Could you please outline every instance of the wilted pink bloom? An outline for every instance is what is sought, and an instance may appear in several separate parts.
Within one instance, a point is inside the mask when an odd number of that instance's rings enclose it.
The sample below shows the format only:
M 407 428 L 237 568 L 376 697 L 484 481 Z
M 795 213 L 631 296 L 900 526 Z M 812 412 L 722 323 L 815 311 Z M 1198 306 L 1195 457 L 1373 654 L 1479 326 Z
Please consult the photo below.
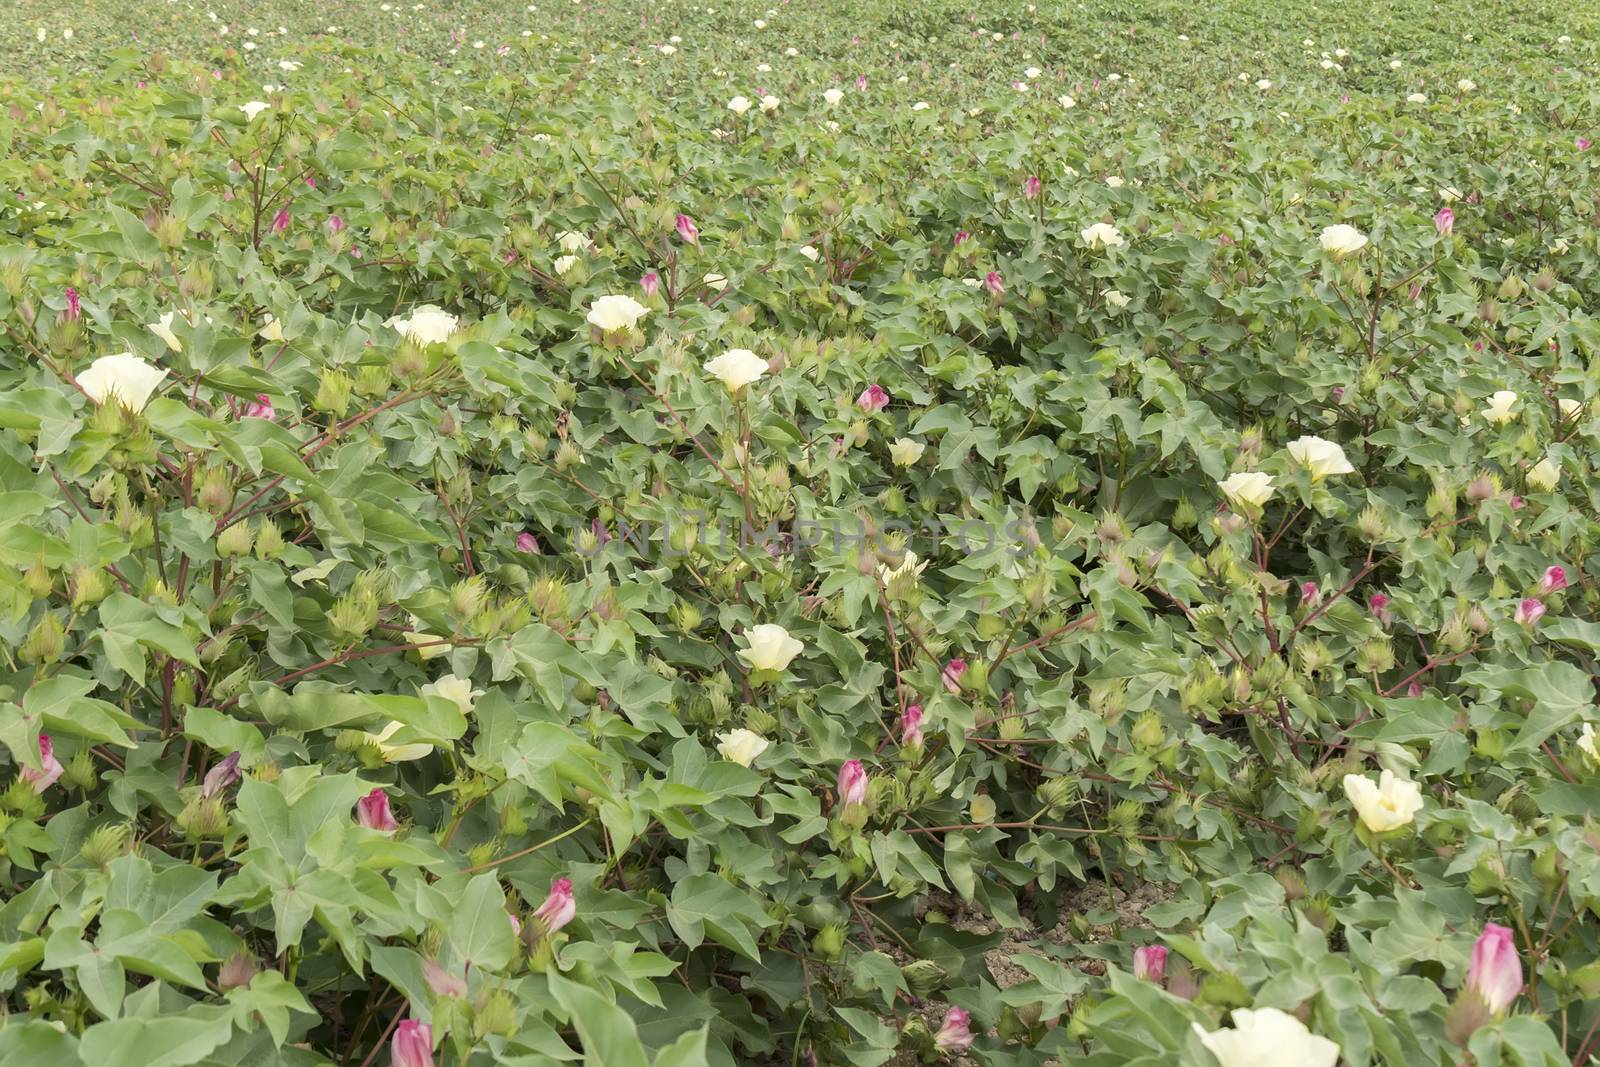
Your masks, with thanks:
M 381 788 L 375 788 L 366 795 L 358 800 L 356 806 L 356 815 L 360 826 L 387 833 L 396 831 L 399 827 L 392 813 L 389 800 L 385 791 Z
M 1435 217 L 1435 224 L 1437 232 L 1441 235 L 1448 235 L 1452 233 L 1455 218 L 1453 210 L 1448 205 L 1440 208 Z
M 535 536 L 530 532 L 525 531 L 518 534 L 515 539 L 515 547 L 518 552 L 526 554 L 540 554 L 540 546 Z
M 867 775 L 860 760 L 852 759 L 844 762 L 837 775 L 837 788 L 841 806 L 848 807 L 864 804 L 867 798 L 867 790 L 868 784 Z
M 1235 242 L 1231 235 L 1225 233 L 1218 236 L 1219 245 L 1225 247 L 1232 246 Z
M 332 214 L 328 219 L 326 225 L 330 234 L 336 234 L 341 232 L 347 227 L 341 216 L 337 214 Z
M 864 91 L 867 87 L 868 82 L 866 76 L 863 74 L 857 76 L 856 83 L 856 87 L 858 91 Z
M 1503 1012 L 1516 1000 L 1523 986 L 1523 969 L 1513 941 L 1513 934 L 1510 928 L 1487 922 L 1474 947 L 1466 981 L 1466 988 L 1479 994 L 1492 1012 L 1497 1014 Z
M 1320 603 L 1320 585 L 1314 581 L 1306 581 L 1301 583 L 1300 589 L 1301 603 L 1313 607 Z
M 954 244 L 958 246 L 970 239 L 971 236 L 969 232 L 964 230 L 960 230 L 955 234 Z
M 553 880 L 548 897 L 532 915 L 541 921 L 546 936 L 553 934 L 569 923 L 575 917 L 576 907 L 570 879 L 563 877 Z
M 1344 395 L 1345 389 L 1341 386 L 1334 386 L 1330 391 L 1331 398 L 1335 404 L 1341 403 Z
M 681 239 L 686 242 L 698 246 L 699 231 L 691 217 L 680 212 L 676 217 L 676 230 Z
M 503 56 L 508 54 L 510 51 L 510 45 L 501 45 L 496 51 L 497 55 Z
M 1408 685 L 1407 692 L 1407 696 L 1412 698 L 1419 697 L 1423 694 L 1423 689 L 1420 682 L 1414 680 Z
M 1513 495 L 1509 500 L 1509 505 L 1512 510 L 1521 510 L 1525 505 L 1525 500 L 1521 496 Z
M 423 975 L 427 984 L 435 995 L 441 997 L 465 997 L 469 987 L 464 979 L 448 972 L 434 960 L 426 960 L 423 964 Z
M 984 284 L 989 291 L 997 296 L 1004 296 L 1005 289 L 1002 277 L 997 271 L 989 271 L 985 277 Z
M 1539 584 L 1539 592 L 1542 596 L 1565 589 L 1568 584 L 1564 568 L 1558 565 L 1553 565 L 1547 568 Z
M 432 1052 L 433 1039 L 431 1025 L 413 1019 L 408 1019 L 398 1024 L 391 1043 L 391 1067 L 435 1067 Z
M 66 317 L 73 322 L 81 318 L 81 306 L 78 292 L 74 287 L 68 286 L 65 292 L 67 302 Z
M 598 541 L 599 546 L 603 547 L 612 540 L 612 536 L 607 528 L 598 517 L 591 522 L 591 529 Z
M 508 914 L 513 930 L 514 936 L 520 937 L 523 928 L 520 920 L 515 914 Z
M 1592 144 L 1590 138 L 1580 137 L 1576 139 L 1575 144 L 1579 151 L 1588 151 Z
M 1422 284 L 1417 281 L 1413 281 L 1408 290 L 1408 298 L 1414 301 L 1419 297 L 1422 291 Z
M 502 260 L 503 264 L 508 266 L 513 263 L 518 259 L 518 253 L 514 250 L 507 250 L 502 255 Z
M 970 1014 L 961 1008 L 951 1008 L 935 1036 L 935 1044 L 940 1051 L 955 1052 L 965 1051 L 973 1044 L 974 1036 L 970 1030 Z
M 270 421 L 275 419 L 275 410 L 268 395 L 263 393 L 256 395 L 256 399 L 246 405 L 243 412 L 244 417 L 264 418 Z
M 1391 599 L 1385 594 L 1381 593 L 1374 593 L 1369 597 L 1368 604 L 1370 611 L 1375 615 L 1380 614 L 1386 610 Z
M 864 411 L 870 413 L 880 411 L 890 404 L 890 396 L 878 383 L 872 383 L 858 397 L 856 403 Z
M 53 754 L 53 742 L 47 734 L 39 734 L 39 741 L 42 769 L 38 771 L 24 765 L 21 769 L 20 774 L 22 779 L 30 783 L 37 794 L 42 794 L 63 775 L 64 768 Z
M 1133 973 L 1136 979 L 1149 981 L 1159 984 L 1163 982 L 1168 954 L 1168 948 L 1163 945 L 1147 945 L 1135 950 L 1133 958 Z
M 1041 193 L 1042 187 L 1042 183 L 1040 179 L 1037 175 L 1030 175 L 1026 180 L 1024 184 L 1024 193 L 1026 198 L 1030 200 L 1037 199 Z
M 271 229 L 274 234 L 282 234 L 286 232 L 289 227 L 291 217 L 287 208 L 281 208 L 276 214 L 271 225 Z
M 318 184 L 317 179 L 313 176 L 308 176 L 305 180 L 305 185 L 311 188 L 316 188 Z
M 208 798 L 219 795 L 230 785 L 240 780 L 241 774 L 238 768 L 240 755 L 237 751 L 230 754 L 209 771 L 204 777 L 202 787 L 202 796 Z
M 948 691 L 953 694 L 959 694 L 961 690 L 961 681 L 968 668 L 966 661 L 958 657 L 947 662 L 941 673 L 942 681 Z
M 906 748 L 913 750 L 920 749 L 924 741 L 921 726 L 924 714 L 922 707 L 918 704 L 913 704 L 906 708 L 900 717 L 901 745 Z
M 1535 598 L 1523 598 L 1518 604 L 1513 616 L 1515 622 L 1530 627 L 1536 625 L 1547 609 L 1541 601 Z
M 660 287 L 660 281 L 659 274 L 654 271 L 648 271 L 640 278 L 640 284 L 645 293 L 649 297 L 653 297 L 658 291 Z

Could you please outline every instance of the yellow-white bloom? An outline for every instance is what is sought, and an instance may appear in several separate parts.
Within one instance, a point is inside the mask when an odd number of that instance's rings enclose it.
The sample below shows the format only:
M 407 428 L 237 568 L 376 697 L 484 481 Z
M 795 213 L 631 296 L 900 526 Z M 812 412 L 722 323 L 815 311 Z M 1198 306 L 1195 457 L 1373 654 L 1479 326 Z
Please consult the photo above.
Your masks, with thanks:
M 738 115 L 743 115 L 749 111 L 752 105 L 749 99 L 741 95 L 732 98 L 727 105 L 727 109 Z
M 567 254 L 559 257 L 555 260 L 553 265 L 555 271 L 558 276 L 564 276 L 574 268 L 581 258 L 575 254 Z
M 715 272 L 708 272 L 702 279 L 704 284 L 708 287 L 720 291 L 724 291 L 728 288 L 729 282 L 726 276 Z
M 975 824 L 986 825 L 993 822 L 997 814 L 997 805 L 991 796 L 979 793 L 971 799 L 969 806 L 970 821 Z
M 427 646 L 415 650 L 422 660 L 427 661 L 446 655 L 450 652 L 451 646 L 438 635 L 420 631 L 406 631 L 404 635 L 408 643 Z M 417 620 L 413 619 L 413 625 L 417 624 Z
M 142 411 L 150 397 L 168 373 L 129 353 L 120 353 L 98 358 L 76 379 L 78 384 L 94 403 L 103 404 L 113 399 L 132 412 Z
M 800 254 L 812 262 L 816 262 L 819 257 L 819 252 L 814 246 L 808 245 L 804 245 L 799 250 Z
M 1126 308 L 1130 302 L 1130 298 L 1116 289 L 1112 289 L 1104 292 L 1103 296 L 1108 306 L 1114 309 L 1119 310 Z
M 1484 419 L 1494 425 L 1501 425 L 1516 417 L 1511 410 L 1518 400 L 1518 394 L 1509 390 L 1498 390 L 1490 396 L 1487 407 L 1481 411 Z
M 268 312 L 263 319 L 263 326 L 257 331 L 257 337 L 264 340 L 273 341 L 282 341 L 284 337 L 282 322 Z
M 719 734 L 718 753 L 728 760 L 747 767 L 771 745 L 769 741 L 753 731 L 743 728 Z
M 1585 723 L 1577 740 L 1577 747 L 1593 761 L 1600 762 L 1600 750 L 1597 750 L 1596 743 L 1597 737 L 1595 728 L 1592 723 Z
M 1367 236 L 1354 227 L 1347 224 L 1336 224 L 1323 229 L 1319 240 L 1323 249 L 1336 257 L 1340 257 L 1360 251 L 1368 244 Z
M 263 111 L 269 109 L 270 105 L 268 103 L 260 101 L 252 101 L 241 105 L 240 109 L 245 115 L 248 121 L 252 121 Z
M 730 393 L 734 393 L 764 376 L 770 365 L 750 350 L 739 348 L 730 350 L 704 364 L 704 369 L 723 383 Z
M 1439 187 L 1438 193 L 1439 197 L 1446 203 L 1452 203 L 1458 201 L 1462 198 L 1462 194 L 1460 190 L 1452 186 Z
M 1029 66 L 1024 72 L 1025 77 L 1030 80 L 1036 79 L 1042 74 L 1042 70 L 1035 66 Z
M 906 438 L 899 438 L 891 444 L 889 449 L 892 461 L 900 467 L 908 467 L 918 462 L 924 454 L 926 447 L 926 443 Z
M 1423 92 L 1413 92 L 1406 97 L 1406 102 L 1413 104 L 1426 104 L 1429 98 Z
M 592 240 L 586 235 L 579 232 L 568 230 L 557 236 L 557 244 L 564 253 L 573 254 L 580 253 L 592 247 Z
M 1314 482 L 1330 476 L 1353 473 L 1354 469 L 1347 459 L 1340 445 L 1316 436 L 1303 436 L 1286 446 L 1290 456 L 1299 464 L 1309 469 Z
M 1074 98 L 1069 95 L 1063 94 L 1057 98 L 1058 104 L 1064 109 L 1071 109 L 1076 106 L 1076 102 Z
M 778 97 L 769 94 L 761 98 L 760 105 L 760 109 L 767 114 L 776 111 L 780 105 L 780 101 Z
M 1093 249 L 1119 247 L 1126 243 L 1123 237 L 1114 225 L 1107 223 L 1097 223 L 1081 231 L 1081 237 L 1087 246 Z
M 1553 490 L 1560 482 L 1560 470 L 1549 456 L 1545 456 L 1527 472 L 1526 479 L 1529 485 L 1540 491 L 1547 492 Z
M 1229 499 L 1237 505 L 1260 507 L 1273 496 L 1274 490 L 1273 477 L 1265 472 L 1240 472 L 1218 482 L 1218 486 Z
M 405 727 L 400 721 L 391 721 L 382 731 L 376 734 L 368 733 L 364 735 L 367 741 L 376 745 L 385 762 L 401 762 L 412 761 L 426 757 L 433 751 L 433 745 L 424 743 L 393 745 L 387 743 L 388 739 Z
M 585 321 L 606 333 L 630 329 L 651 310 L 629 295 L 607 295 L 597 298 L 591 305 Z
M 1343 784 L 1346 795 L 1364 825 L 1373 832 L 1386 832 L 1409 824 L 1424 804 L 1421 789 L 1415 782 L 1397 777 L 1389 770 L 1383 770 L 1376 785 L 1366 775 L 1344 775 Z
M 913 104 L 911 110 L 916 111 L 923 111 L 928 110 L 931 106 L 927 101 L 918 101 Z
M 1258 90 L 1265 91 L 1272 89 L 1273 83 L 1269 80 L 1264 78 L 1259 80 L 1255 83 Z
M 163 340 L 169 349 L 174 352 L 182 352 L 182 345 L 172 328 L 176 315 L 175 311 L 168 311 L 160 316 L 156 322 L 147 324 L 147 328 L 158 337 Z
M 1558 398 L 1557 403 L 1561 419 L 1578 419 L 1585 413 L 1586 406 L 1583 401 L 1570 398 Z
M 897 579 L 901 579 L 904 584 L 915 584 L 915 580 L 927 567 L 927 560 L 920 561 L 914 552 L 908 549 L 904 552 L 900 564 L 894 568 L 881 562 L 878 567 L 878 576 L 885 586 L 889 585 Z
M 825 102 L 830 108 L 835 107 L 843 100 L 845 95 L 844 91 L 837 88 L 831 88 L 824 91 L 823 96 Z
M 804 644 L 791 636 L 784 627 L 774 624 L 761 624 L 749 628 L 743 633 L 749 648 L 737 650 L 737 655 L 749 668 L 762 670 L 783 671 L 805 649 Z
M 410 318 L 392 317 L 384 323 L 421 346 L 445 341 L 457 330 L 459 323 L 458 317 L 434 305 L 429 304 L 413 308 Z
M 447 674 L 433 682 L 423 685 L 420 690 L 421 695 L 441 697 L 454 703 L 464 715 L 471 713 L 476 698 L 484 694 L 484 690 L 473 688 L 470 679 L 461 678 L 453 674 Z
M 1463 93 L 1468 93 L 1474 91 L 1477 87 L 1475 83 L 1469 79 L 1464 78 L 1457 81 L 1457 86 L 1458 90 Z
M 1206 1032 L 1198 1023 L 1192 1024 L 1196 1034 L 1222 1067 L 1335 1067 L 1341 1049 L 1335 1042 L 1314 1034 L 1294 1016 L 1275 1008 L 1235 1009 L 1231 1014 L 1233 1029 Z

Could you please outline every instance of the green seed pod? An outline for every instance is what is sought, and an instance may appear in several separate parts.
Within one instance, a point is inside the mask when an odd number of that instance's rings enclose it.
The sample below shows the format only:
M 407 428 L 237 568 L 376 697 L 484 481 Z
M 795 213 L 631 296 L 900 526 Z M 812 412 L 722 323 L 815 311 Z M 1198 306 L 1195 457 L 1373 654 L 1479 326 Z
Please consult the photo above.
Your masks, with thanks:
M 254 540 L 254 534 L 246 522 L 236 522 L 222 531 L 216 538 L 216 550 L 219 556 L 225 559 L 241 557 L 249 554 Z

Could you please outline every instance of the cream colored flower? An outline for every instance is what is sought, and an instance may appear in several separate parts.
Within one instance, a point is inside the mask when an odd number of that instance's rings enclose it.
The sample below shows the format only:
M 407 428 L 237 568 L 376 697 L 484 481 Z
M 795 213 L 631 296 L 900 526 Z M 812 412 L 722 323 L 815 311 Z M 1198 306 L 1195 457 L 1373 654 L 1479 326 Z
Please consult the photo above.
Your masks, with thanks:
M 1429 98 L 1423 92 L 1413 92 L 1406 97 L 1406 102 L 1413 104 L 1426 104 Z
M 565 253 L 576 254 L 585 251 L 592 247 L 592 240 L 584 234 L 576 231 L 567 230 L 557 236 L 558 247 Z
M 384 323 L 417 344 L 426 345 L 446 341 L 459 327 L 459 318 L 434 305 L 429 304 L 413 308 L 410 318 L 392 317 Z
M 890 445 L 889 449 L 892 462 L 901 467 L 908 467 L 917 463 L 925 453 L 926 443 L 906 438 L 899 438 Z
M 831 88 L 824 91 L 823 96 L 825 102 L 830 108 L 838 106 L 843 100 L 845 95 L 844 91 L 837 88 Z
M 1076 102 L 1074 98 L 1069 95 L 1063 94 L 1057 98 L 1058 104 L 1064 109 L 1071 109 L 1076 106 Z
M 406 631 L 403 635 L 408 643 L 427 646 L 415 650 L 420 658 L 425 661 L 432 660 L 447 655 L 452 648 L 448 643 L 444 643 L 445 639 L 438 635 L 420 631 Z M 413 625 L 417 624 L 418 620 L 412 619 Z
M 461 678 L 453 674 L 447 674 L 433 682 L 423 685 L 420 690 L 421 695 L 441 697 L 454 703 L 464 715 L 471 713 L 476 699 L 484 694 L 484 690 L 473 688 L 470 679 Z
M 1595 726 L 1591 723 L 1585 723 L 1576 742 L 1578 748 L 1588 756 L 1591 761 L 1600 762 L 1600 750 L 1597 750 L 1597 736 Z
M 164 342 L 172 352 L 182 352 L 183 348 L 181 342 L 172 329 L 176 316 L 176 311 L 169 311 L 162 314 L 156 322 L 147 324 L 147 328 Z
M 1462 197 L 1461 191 L 1455 187 L 1451 186 L 1445 186 L 1438 189 L 1438 194 L 1441 200 L 1447 203 L 1451 203 L 1459 201 Z
M 1104 291 L 1103 296 L 1108 306 L 1114 309 L 1119 310 L 1126 308 L 1131 301 L 1129 297 L 1115 289 Z
M 769 94 L 761 98 L 760 103 L 760 108 L 762 112 L 767 113 L 775 112 L 779 107 L 781 102 L 778 97 Z
M 1042 74 L 1042 70 L 1035 66 L 1029 66 L 1024 72 L 1025 77 L 1030 80 L 1036 79 Z
M 973 796 L 969 805 L 969 814 L 971 822 L 978 825 L 986 825 L 993 822 L 997 814 L 997 806 L 992 797 L 987 794 L 980 793 Z
M 79 386 L 96 404 L 103 404 L 114 398 L 120 405 L 134 412 L 142 411 L 167 372 L 130 353 L 120 353 L 98 358 L 76 379 Z
M 1314 481 L 1319 481 L 1329 476 L 1353 473 L 1355 469 L 1348 461 L 1340 445 L 1316 436 L 1303 436 L 1286 446 L 1290 456 L 1299 464 L 1309 469 Z
M 1518 400 L 1518 394 L 1509 390 L 1498 390 L 1489 397 L 1488 406 L 1481 412 L 1484 419 L 1493 425 L 1500 425 L 1512 420 L 1516 416 L 1511 410 Z
M 814 246 L 808 245 L 804 245 L 799 249 L 799 253 L 804 257 L 813 262 L 817 261 L 819 257 L 819 252 Z
M 1126 243 L 1123 237 L 1114 225 L 1107 223 L 1097 223 L 1081 231 L 1081 237 L 1085 244 L 1092 249 L 1120 247 Z
M 1269 80 L 1264 78 L 1258 80 L 1255 84 L 1258 89 L 1262 91 L 1270 90 L 1273 87 L 1273 83 Z
M 1207 1032 L 1197 1023 L 1191 1025 L 1200 1040 L 1223 1067 L 1335 1067 L 1341 1050 L 1335 1042 L 1314 1034 L 1294 1016 L 1275 1008 L 1235 1009 L 1230 1013 L 1234 1028 Z
M 729 282 L 726 276 L 715 272 L 708 272 L 702 279 L 704 284 L 709 288 L 715 289 L 719 291 L 724 291 L 728 288 Z
M 282 322 L 268 312 L 263 318 L 263 325 L 258 331 L 256 336 L 260 339 L 271 341 L 284 341 L 284 335 Z
M 762 624 L 750 627 L 743 633 L 749 648 L 737 650 L 737 655 L 749 668 L 762 670 L 783 671 L 805 649 L 804 644 L 790 635 L 784 627 L 774 624 Z
M 1549 456 L 1545 456 L 1528 471 L 1526 478 L 1529 485 L 1540 491 L 1547 492 L 1553 490 L 1560 482 L 1560 470 Z
M 1346 224 L 1337 224 L 1326 227 L 1322 232 L 1320 238 L 1321 247 L 1337 258 L 1360 251 L 1368 244 L 1367 236 L 1354 227 Z
M 1274 495 L 1273 476 L 1262 472 L 1239 472 L 1217 483 L 1219 487 L 1229 499 L 1237 505 L 1260 507 Z
M 749 111 L 752 105 L 749 99 L 741 95 L 732 98 L 727 105 L 727 109 L 738 115 L 743 115 Z
M 742 728 L 718 734 L 720 741 L 716 747 L 718 752 L 723 758 L 747 767 L 771 745 L 769 741 L 753 731 Z
M 898 566 L 892 567 L 885 563 L 880 563 L 878 567 L 878 577 L 886 587 L 898 579 L 904 584 L 915 584 L 915 579 L 924 572 L 928 564 L 926 560 L 920 561 L 915 553 L 909 550 L 904 551 L 902 559 Z
M 555 271 L 558 276 L 564 276 L 570 272 L 575 265 L 580 261 L 580 257 L 575 254 L 566 254 L 555 259 L 553 266 Z
M 643 317 L 648 314 L 650 309 L 628 295 L 608 295 L 597 298 L 591 305 L 585 321 L 606 333 L 630 329 Z
M 734 393 L 765 376 L 770 365 L 750 350 L 741 348 L 730 350 L 704 364 L 704 369 L 723 383 L 730 393 Z
M 1421 788 L 1414 782 L 1396 777 L 1390 770 L 1382 770 L 1377 785 L 1364 775 L 1347 775 L 1342 779 L 1345 793 L 1364 825 L 1373 832 L 1386 832 L 1411 823 L 1415 815 L 1424 806 Z
M 1463 93 L 1469 93 L 1473 91 L 1477 88 L 1476 84 L 1470 79 L 1463 78 L 1457 81 L 1457 89 Z
M 1581 400 L 1569 398 L 1558 398 L 1557 402 L 1560 418 L 1564 420 L 1581 418 L 1586 410 L 1586 404 Z
M 263 111 L 267 110 L 270 106 L 268 103 L 260 101 L 252 101 L 240 106 L 240 110 L 244 113 L 248 121 L 252 121 Z
M 366 741 L 377 746 L 382 757 L 387 762 L 401 762 L 412 761 L 426 757 L 433 751 L 433 745 L 424 743 L 393 745 L 387 743 L 388 739 L 405 727 L 404 723 L 392 721 L 379 734 L 365 733 Z
M 916 111 L 923 111 L 928 110 L 931 106 L 927 101 L 918 101 L 913 104 L 911 110 Z

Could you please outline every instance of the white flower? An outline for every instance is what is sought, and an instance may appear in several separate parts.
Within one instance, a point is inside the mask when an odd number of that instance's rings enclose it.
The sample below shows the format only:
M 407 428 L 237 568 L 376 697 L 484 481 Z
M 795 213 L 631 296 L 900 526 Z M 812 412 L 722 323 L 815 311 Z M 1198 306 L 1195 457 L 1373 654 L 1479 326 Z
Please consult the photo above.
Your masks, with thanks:
M 760 105 L 761 110 L 766 113 L 770 113 L 776 111 L 780 105 L 780 100 L 776 96 L 770 95 L 766 95 L 761 98 Z
M 1270 80 L 1264 78 L 1257 81 L 1255 84 L 1258 89 L 1263 91 L 1270 90 L 1273 84 Z
M 591 305 L 585 321 L 607 333 L 633 328 L 640 318 L 649 313 L 649 309 L 629 295 L 608 295 L 597 298 Z
M 1111 289 L 1104 292 L 1103 296 L 1108 306 L 1118 310 L 1126 308 L 1130 302 L 1130 298 L 1116 289 Z
M 1389 66 L 1393 70 L 1399 70 L 1403 68 L 1403 63 L 1400 59 L 1390 60 Z
M 1104 179 L 1105 184 L 1111 188 L 1120 188 L 1125 184 L 1124 179 L 1119 176 L 1111 175 Z
M 1063 94 L 1057 98 L 1058 104 L 1065 109 L 1070 109 L 1076 107 L 1076 102 L 1072 96 Z
M 248 121 L 253 121 L 262 111 L 267 110 L 270 106 L 268 103 L 260 101 L 252 101 L 241 105 L 240 109 L 245 115 Z
M 914 552 L 906 549 L 899 566 L 893 567 L 881 562 L 878 568 L 878 576 L 884 585 L 888 586 L 896 580 L 908 578 L 913 580 L 925 570 L 928 564 L 926 560 L 920 561 Z
M 1321 69 L 1328 70 L 1334 69 L 1337 65 L 1332 59 L 1325 59 L 1320 62 Z
M 1037 79 L 1042 73 L 1041 69 L 1035 66 L 1029 66 L 1024 72 L 1025 77 L 1030 80 Z
M 568 230 L 558 235 L 557 240 L 558 245 L 563 252 L 573 254 L 582 252 L 592 247 L 592 240 L 584 234 L 576 231 Z
M 1445 186 L 1438 189 L 1438 196 L 1446 203 L 1452 203 L 1458 201 L 1462 198 L 1462 194 L 1460 190 L 1452 186 Z
M 1354 469 L 1347 459 L 1340 445 L 1316 436 L 1303 436 L 1286 446 L 1290 456 L 1299 464 L 1309 469 L 1314 481 L 1319 481 L 1328 476 L 1353 473 Z
M 1271 475 L 1261 472 L 1239 472 L 1217 483 L 1219 487 L 1229 499 L 1237 505 L 1261 507 L 1274 493 L 1273 479 Z
M 554 262 L 554 270 L 558 276 L 564 276 L 579 262 L 580 256 L 573 254 L 559 256 Z
M 1125 240 L 1115 226 L 1107 223 L 1097 223 L 1081 231 L 1081 236 L 1086 245 L 1093 249 L 1118 247 L 1125 244 Z
M 890 445 L 890 453 L 892 461 L 900 467 L 908 467 L 918 462 L 924 454 L 926 447 L 925 443 L 907 438 L 899 438 Z
M 725 276 L 719 273 L 713 272 L 709 272 L 704 275 L 702 280 L 705 285 L 719 291 L 724 291 L 728 288 L 729 282 Z
M 677 50 L 676 47 L 670 44 L 662 44 L 658 50 L 660 54 L 669 56 L 675 54 Z
M 1415 782 L 1396 777 L 1390 770 L 1382 770 L 1377 785 L 1364 775 L 1347 775 L 1342 779 L 1345 793 L 1364 825 L 1373 832 L 1388 832 L 1410 823 L 1423 806 L 1422 790 Z
M 79 386 L 98 405 L 113 399 L 132 412 L 142 411 L 150 397 L 168 373 L 129 353 L 120 353 L 98 358 L 76 379 Z
M 1476 84 L 1470 79 L 1463 78 L 1457 81 L 1457 89 L 1463 93 L 1469 93 L 1473 91 L 1477 88 Z
M 1557 37 L 1557 44 L 1567 44 L 1571 43 L 1572 38 L 1568 35 L 1564 34 Z
M 824 91 L 823 96 L 825 102 L 830 108 L 835 107 L 844 99 L 845 93 L 841 90 L 837 88 L 831 88 Z
M 1515 417 L 1511 410 L 1518 400 L 1518 396 L 1515 392 L 1508 390 L 1498 390 L 1489 397 L 1488 405 L 1482 412 L 1484 419 L 1490 423 L 1496 425 L 1504 424 Z
M 175 320 L 176 312 L 168 311 L 160 316 L 158 321 L 147 324 L 147 328 L 162 340 L 172 352 L 179 352 L 183 351 L 181 342 L 172 330 L 172 325 Z
M 752 105 L 748 98 L 739 95 L 732 98 L 727 105 L 727 109 L 738 115 L 743 115 L 750 110 Z
M 256 336 L 261 339 L 271 341 L 282 341 L 284 337 L 282 322 L 268 312 L 263 319 L 263 325 L 258 331 Z
M 473 688 L 470 679 L 461 678 L 453 674 L 446 674 L 434 682 L 423 685 L 420 690 L 421 695 L 441 697 L 454 703 L 464 715 L 471 713 L 476 698 L 484 694 L 484 690 Z
M 459 318 L 434 305 L 420 305 L 413 309 L 410 318 L 392 317 L 384 323 L 421 346 L 445 341 L 458 329 Z
M 769 364 L 749 349 L 735 348 L 703 364 L 704 370 L 721 381 L 730 393 L 734 393 L 764 376 L 769 369 Z
M 1341 47 L 1335 50 L 1335 56 L 1341 59 L 1346 58 L 1350 55 L 1349 50 Z
M 921 111 L 928 110 L 931 105 L 925 101 L 918 101 L 912 105 L 912 111 Z
M 1578 748 L 1582 751 L 1592 760 L 1600 762 L 1600 751 L 1597 751 L 1596 742 L 1596 731 L 1593 723 L 1585 723 L 1577 741 Z
M 1558 410 L 1562 419 L 1575 419 L 1581 417 L 1586 409 L 1585 403 L 1580 400 L 1568 398 L 1557 398 Z
M 811 261 L 816 262 L 819 257 L 819 253 L 816 248 L 808 244 L 803 246 L 799 250 L 799 254 Z
M 792 46 L 785 49 L 784 55 L 791 58 L 798 57 L 799 53 L 798 49 Z
M 75 34 L 72 28 L 67 28 L 62 31 L 62 40 L 71 40 Z
M 291 73 L 300 69 L 302 65 L 300 62 L 291 60 L 281 60 L 278 64 L 279 69 L 286 73 Z
M 1313 1033 L 1294 1016 L 1275 1008 L 1234 1009 L 1231 1014 L 1234 1029 L 1207 1032 L 1197 1023 L 1191 1025 L 1201 1041 L 1223 1067 L 1335 1067 L 1341 1049 L 1336 1043 Z
M 747 767 L 770 746 L 770 742 L 757 733 L 745 728 L 740 728 L 717 735 L 720 740 L 716 747 L 718 752 L 723 758 Z
M 754 20 L 753 24 L 756 29 L 761 30 L 765 29 L 767 25 L 766 21 L 758 18 L 759 19 Z
M 47 38 L 47 31 L 45 27 L 38 27 L 35 32 L 36 42 L 43 43 Z
M 805 648 L 804 644 L 790 635 L 784 627 L 774 624 L 762 624 L 750 627 L 743 633 L 749 648 L 737 650 L 737 655 L 749 668 L 762 670 L 783 671 Z
M 377 746 L 382 757 L 387 762 L 398 762 L 411 761 L 423 758 L 430 754 L 434 748 L 431 744 L 419 743 L 400 745 L 391 745 L 386 743 L 388 739 L 404 727 L 404 723 L 392 721 L 378 734 L 364 733 L 365 740 Z
M 1359 251 L 1368 244 L 1367 236 L 1352 226 L 1345 224 L 1330 225 L 1323 230 L 1320 237 L 1321 247 L 1337 258 Z
M 1413 92 L 1406 97 L 1406 102 L 1414 104 L 1425 104 L 1429 100 L 1425 93 L 1417 92 Z

